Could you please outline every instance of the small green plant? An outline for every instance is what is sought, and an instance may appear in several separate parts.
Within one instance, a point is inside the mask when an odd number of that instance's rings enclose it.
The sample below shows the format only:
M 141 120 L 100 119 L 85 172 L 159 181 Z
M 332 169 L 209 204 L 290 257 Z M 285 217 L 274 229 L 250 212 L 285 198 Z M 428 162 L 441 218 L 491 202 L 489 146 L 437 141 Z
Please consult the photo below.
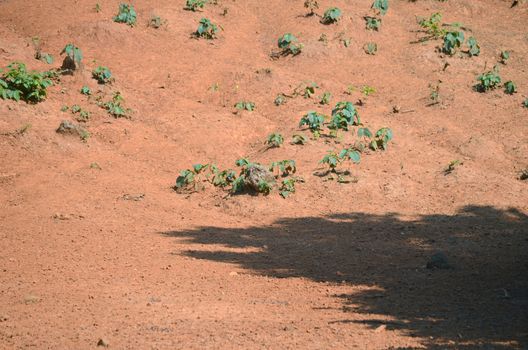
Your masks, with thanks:
M 495 89 L 499 86 L 501 82 L 501 78 L 498 71 L 498 67 L 496 65 L 493 70 L 482 74 L 477 77 L 478 84 L 475 86 L 476 90 L 480 92 L 484 92 Z
M 186 4 L 185 9 L 191 11 L 197 11 L 198 9 L 202 9 L 207 4 L 208 0 L 186 0 Z
M 291 33 L 286 33 L 278 39 L 278 46 L 282 51 L 275 55 L 286 56 L 290 54 L 293 56 L 300 54 L 303 48 L 303 44 L 299 43 L 297 38 Z
M 507 62 L 510 58 L 510 52 L 508 51 L 501 51 L 500 55 L 501 63 L 505 65 L 507 64 Z
M 92 93 L 91 89 L 87 86 L 83 86 L 80 91 L 81 94 L 86 95 L 88 96 L 92 94 Z
M 361 125 L 361 121 L 358 113 L 354 105 L 350 102 L 338 102 L 332 111 L 332 116 L 329 128 L 335 130 L 340 129 L 344 130 L 348 130 L 350 126 L 357 125 Z
M 286 179 L 282 180 L 281 187 L 280 185 L 279 192 L 280 196 L 286 199 L 287 197 L 296 191 L 295 184 L 298 183 L 304 182 L 303 178 L 297 177 L 293 177 Z
M 92 77 L 100 84 L 104 84 L 108 83 L 112 81 L 112 75 L 110 70 L 106 67 L 102 66 L 98 66 L 95 70 L 92 71 Z
M 219 31 L 219 27 L 208 19 L 207 18 L 203 18 L 199 21 L 199 25 L 195 34 L 198 38 L 199 37 L 211 40 L 216 38 Z
M 87 122 L 90 118 L 90 112 L 85 110 L 80 106 L 76 104 L 70 108 L 71 113 L 75 115 L 75 119 L 79 122 Z M 63 111 L 66 111 L 68 109 L 65 105 L 66 109 L 62 108 Z
M 110 114 L 116 118 L 128 117 L 128 115 L 130 111 L 131 110 L 122 106 L 122 102 L 124 102 L 124 99 L 119 91 L 118 91 L 113 94 L 112 100 L 104 103 L 102 105 L 107 111 Z
M 304 145 L 308 142 L 308 138 L 305 136 L 301 134 L 294 134 L 292 137 L 292 139 L 291 144 L 296 145 Z
M 523 107 L 528 109 L 528 98 L 524 100 L 523 103 Z
M 382 15 L 385 15 L 387 12 L 389 7 L 389 3 L 388 0 L 374 0 L 373 4 L 372 4 L 371 8 L 378 12 Z
M 376 17 L 366 16 L 364 18 L 366 22 L 366 29 L 371 30 L 379 31 L 379 30 L 381 23 L 381 19 Z
M 328 171 L 332 173 L 337 173 L 336 169 L 338 165 L 345 161 L 349 160 L 357 164 L 359 163 L 361 158 L 360 153 L 356 149 L 352 148 L 348 148 L 342 150 L 338 153 L 334 151 L 328 151 L 327 153 L 320 162 L 320 164 L 326 164 L 328 167 Z
M 315 138 L 319 137 L 320 135 L 324 121 L 324 116 L 314 111 L 310 111 L 300 119 L 299 127 L 301 127 L 305 125 L 307 125 L 310 130 Z
M 213 165 L 212 167 L 213 175 L 214 173 L 213 180 L 213 185 L 219 187 L 223 188 L 233 184 L 236 180 L 236 174 L 234 170 L 230 169 L 220 171 L 217 167 Z
M 329 92 L 324 92 L 323 95 L 322 95 L 319 103 L 322 105 L 327 105 L 329 104 L 332 97 L 332 94 Z
M 148 26 L 155 29 L 158 29 L 165 25 L 167 21 L 159 16 L 153 14 L 149 20 Z
M 364 48 L 365 53 L 369 54 L 370 55 L 375 55 L 377 52 L 378 48 L 376 43 L 374 42 L 369 42 L 365 44 L 363 48 Z
M 176 182 L 174 189 L 178 192 L 196 192 L 204 187 L 200 188 L 200 184 L 198 180 L 198 175 L 202 173 L 205 170 L 209 168 L 209 164 L 194 164 L 192 169 L 188 169 L 181 171 L 179 176 L 177 177 Z
M 296 166 L 296 162 L 293 160 L 284 160 L 280 161 L 274 162 L 270 165 L 269 170 L 274 173 L 278 172 L 278 176 L 286 177 L 287 176 L 295 173 L 297 169 Z
M 311 16 L 315 15 L 315 10 L 319 8 L 319 5 L 317 0 L 305 0 L 304 5 L 305 8 L 309 9 L 310 12 L 305 16 Z
M 303 96 L 305 98 L 310 98 L 314 96 L 316 92 L 316 90 L 320 87 L 314 82 L 304 82 L 297 86 L 294 91 L 294 95 L 298 96 L 299 95 Z
M 460 31 L 451 31 L 453 32 L 448 32 L 444 37 L 444 41 L 442 49 L 443 52 L 449 55 L 453 55 L 456 51 L 457 48 L 460 48 L 464 41 L 464 32 Z
M 429 19 L 422 19 L 419 21 L 419 25 L 426 30 L 427 34 L 430 36 L 421 40 L 423 41 L 433 39 L 443 38 L 446 34 L 446 30 L 442 27 L 442 14 L 438 13 L 433 13 Z
M 321 23 L 326 24 L 331 24 L 337 22 L 340 18 L 342 14 L 342 12 L 339 8 L 335 7 L 334 7 L 327 9 L 324 13 L 322 18 L 321 19 Z
M 43 101 L 47 95 L 47 88 L 52 85 L 52 81 L 49 79 L 44 77 L 44 74 L 36 71 L 28 71 L 24 63 L 14 62 L 7 66 L 7 71 L 0 70 L 0 97 L 3 99 L 11 99 L 17 101 L 22 100 L 31 103 L 37 103 Z
M 452 160 L 444 170 L 444 174 L 446 175 L 450 174 L 459 166 L 463 164 L 460 160 Z
M 269 135 L 265 143 L 269 145 L 269 147 L 279 147 L 284 143 L 284 139 L 282 135 L 279 133 L 273 133 Z
M 249 111 L 251 112 L 255 110 L 255 104 L 254 102 L 246 101 L 240 101 L 236 103 L 234 107 L 238 110 L 244 110 Z
M 512 81 L 508 81 L 504 84 L 505 92 L 506 94 L 512 95 L 517 92 L 517 88 L 516 84 Z
M 60 53 L 61 55 L 65 54 L 66 55 L 63 61 L 62 69 L 66 71 L 73 71 L 81 67 L 83 56 L 81 49 L 71 43 L 66 45 Z
M 134 26 L 136 23 L 137 19 L 137 15 L 133 5 L 129 4 L 121 3 L 119 6 L 118 14 L 113 18 L 114 22 L 127 24 L 130 26 Z
M 475 56 L 479 56 L 480 54 L 480 47 L 477 41 L 474 37 L 470 37 L 467 42 L 468 48 L 468 53 L 470 57 Z
M 369 147 L 374 151 L 379 149 L 386 150 L 387 150 L 388 146 L 388 144 L 393 138 L 393 134 L 391 129 L 386 127 L 382 128 L 380 128 L 375 134 L 374 139 L 370 142 Z
M 375 93 L 376 91 L 376 89 L 374 87 L 366 85 L 364 85 L 363 87 L 362 85 L 361 91 L 365 97 L 369 97 L 368 96 Z

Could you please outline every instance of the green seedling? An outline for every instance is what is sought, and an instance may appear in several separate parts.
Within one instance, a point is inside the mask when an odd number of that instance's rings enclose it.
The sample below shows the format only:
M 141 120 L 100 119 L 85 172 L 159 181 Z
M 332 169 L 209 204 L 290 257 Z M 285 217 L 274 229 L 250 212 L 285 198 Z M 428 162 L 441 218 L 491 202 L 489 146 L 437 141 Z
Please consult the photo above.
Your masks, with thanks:
M 385 15 L 387 12 L 389 7 L 389 3 L 388 0 L 374 0 L 373 4 L 372 4 L 371 8 L 378 12 L 382 15 Z
M 332 94 L 329 92 L 324 92 L 323 95 L 322 95 L 319 103 L 322 105 L 327 105 L 329 104 L 332 97 Z
M 260 164 L 251 162 L 245 158 L 241 158 L 236 161 L 236 165 L 242 167 L 239 177 L 233 182 L 231 190 L 232 193 L 240 193 L 249 187 L 256 191 L 267 195 L 271 192 L 275 179 L 271 174 L 266 174 L 269 170 Z
M 279 193 L 281 197 L 286 198 L 290 195 L 296 191 L 295 184 L 304 182 L 303 178 L 297 177 L 293 177 L 291 178 L 285 179 L 283 180 L 279 189 Z
M 456 51 L 456 49 L 460 48 L 464 41 L 464 32 L 460 31 L 451 31 L 453 32 L 448 32 L 444 37 L 444 41 L 442 49 L 443 52 L 449 55 L 453 55 Z
M 38 54 L 38 58 L 36 55 L 36 58 L 48 64 L 53 64 L 54 60 L 53 56 L 49 54 L 45 53 L 43 54 Z
M 302 96 L 305 98 L 310 98 L 314 96 L 316 92 L 316 90 L 320 87 L 314 82 L 304 82 L 295 88 L 293 95 L 296 96 Z
M 510 58 L 510 52 L 508 51 L 501 51 L 500 55 L 501 63 L 505 65 L 507 64 L 507 62 Z
M 332 116 L 329 127 L 330 129 L 335 130 L 341 129 L 346 131 L 349 130 L 349 127 L 355 125 L 360 125 L 361 123 L 359 115 L 354 105 L 350 102 L 338 102 L 332 111 Z
M 501 78 L 498 71 L 498 67 L 496 65 L 493 70 L 482 74 L 477 77 L 478 84 L 475 87 L 478 92 L 484 92 L 495 89 L 499 86 L 501 82 Z
M 524 100 L 523 103 L 523 107 L 528 109 L 528 98 Z
M 299 43 L 297 38 L 291 33 L 286 33 L 278 39 L 278 46 L 282 51 L 274 55 L 274 57 L 278 55 L 279 56 L 286 56 L 290 54 L 293 56 L 300 54 L 303 48 L 303 44 Z
M 364 48 L 365 53 L 369 54 L 370 55 L 375 55 L 377 52 L 378 48 L 376 43 L 374 42 L 369 42 L 365 44 L 363 48 Z
M 44 74 L 36 71 L 28 71 L 24 63 L 14 62 L 7 66 L 7 71 L 0 70 L 0 97 L 3 99 L 11 99 L 17 101 L 22 100 L 29 103 L 37 103 L 43 101 L 47 95 L 47 88 L 52 85 L 52 81 L 44 76 Z
M 95 70 L 92 71 L 92 77 L 100 84 L 104 84 L 108 83 L 112 81 L 112 75 L 110 70 L 106 67 L 102 66 L 98 66 Z
M 327 9 L 324 13 L 321 19 L 321 23 L 326 24 L 331 24 L 337 22 L 340 18 L 342 14 L 342 11 L 338 8 L 336 7 L 335 7 Z
M 512 81 L 508 81 L 504 84 L 505 92 L 506 94 L 512 95 L 517 92 L 517 88 L 516 84 Z
M 195 34 L 198 38 L 199 37 L 211 40 L 216 38 L 219 31 L 219 27 L 208 19 L 207 18 L 203 18 L 199 21 L 199 25 Z
M 316 11 L 319 7 L 318 1 L 316 0 L 305 0 L 304 5 L 304 7 L 308 9 L 310 12 L 305 16 L 311 16 L 315 15 L 315 9 Z
M 294 160 L 284 160 L 280 161 L 274 162 L 270 165 L 269 170 L 274 173 L 278 173 L 279 174 L 275 176 L 279 176 L 285 177 L 296 172 L 297 168 L 296 169 L 296 164 Z
M 470 37 L 467 42 L 468 48 L 468 53 L 470 57 L 475 56 L 479 56 L 480 54 L 480 47 L 477 41 L 474 37 Z
M 377 90 L 373 87 L 366 85 L 361 88 L 361 91 L 365 97 L 369 97 L 368 96 L 375 93 L 376 91 Z
M 212 181 L 213 185 L 219 187 L 224 188 L 228 186 L 233 184 L 236 180 L 236 174 L 234 170 L 230 169 L 220 171 L 215 165 L 212 165 L 213 178 Z
M 379 30 L 381 23 L 381 19 L 376 17 L 366 16 L 364 18 L 366 22 L 366 29 L 371 30 L 379 31 Z
M 148 26 L 155 29 L 159 29 L 160 28 L 167 23 L 167 20 L 164 19 L 159 16 L 155 15 L 152 15 L 149 21 Z
M 83 58 L 82 50 L 71 43 L 66 45 L 60 54 L 62 55 L 64 54 L 66 55 L 63 61 L 62 69 L 66 71 L 73 71 L 81 67 L 81 63 Z
M 447 33 L 442 24 L 442 15 L 439 13 L 433 13 L 429 19 L 420 19 L 419 24 L 430 36 L 420 40 L 425 41 L 431 39 L 436 39 L 443 38 Z
M 296 145 L 304 145 L 308 142 L 308 138 L 305 136 L 301 134 L 296 134 L 292 136 L 292 139 L 291 144 Z
M 102 7 L 101 7 L 100 3 L 96 3 L 96 6 L 95 4 L 94 10 L 96 13 L 100 13 L 102 11 Z
M 249 111 L 251 112 L 255 110 L 255 104 L 254 102 L 244 101 L 240 101 L 236 103 L 234 107 L 238 110 L 244 110 Z
M 106 102 L 102 104 L 103 108 L 105 108 L 109 114 L 110 114 L 116 118 L 128 117 L 128 115 L 130 111 L 131 110 L 122 106 L 122 102 L 124 102 L 124 99 L 119 91 L 118 91 L 114 93 L 114 94 L 111 101 Z
M 187 0 L 186 3 L 185 9 L 188 10 L 193 11 L 197 11 L 198 9 L 202 9 L 207 4 L 208 0 Z
M 266 144 L 268 144 L 270 148 L 276 147 L 280 147 L 284 142 L 284 140 L 283 136 L 279 133 L 273 133 L 269 135 L 266 141 Z
M 444 170 L 444 174 L 446 175 L 450 174 L 459 166 L 463 164 L 460 160 L 452 160 Z
M 320 135 L 324 121 L 324 116 L 314 111 L 310 111 L 300 119 L 299 127 L 301 127 L 305 125 L 307 125 L 310 130 L 315 138 L 318 138 Z
M 345 161 L 349 160 L 356 164 L 360 162 L 361 157 L 359 152 L 353 148 L 342 149 L 338 154 L 334 151 L 328 151 L 324 158 L 320 162 L 320 164 L 324 164 L 328 166 L 329 172 L 333 173 L 337 173 L 336 169 L 338 165 Z
M 88 96 L 92 94 L 92 93 L 91 89 L 87 86 L 83 86 L 80 91 L 81 94 L 86 95 Z
M 386 127 L 379 129 L 375 134 L 374 139 L 370 142 L 369 147 L 373 150 L 375 151 L 380 149 L 383 150 L 387 150 L 388 146 L 388 144 L 393 138 L 393 134 L 391 129 Z
M 124 23 L 130 26 L 134 26 L 136 24 L 137 16 L 136 12 L 133 6 L 134 5 L 122 3 L 119 6 L 118 14 L 113 18 L 114 22 L 120 23 Z

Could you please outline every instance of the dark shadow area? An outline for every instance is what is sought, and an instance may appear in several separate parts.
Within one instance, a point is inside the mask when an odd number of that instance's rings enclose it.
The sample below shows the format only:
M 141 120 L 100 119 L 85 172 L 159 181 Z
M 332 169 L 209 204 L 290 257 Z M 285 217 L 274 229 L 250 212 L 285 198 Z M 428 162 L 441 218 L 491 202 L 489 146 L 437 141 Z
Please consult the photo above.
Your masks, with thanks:
M 195 258 L 236 264 L 256 273 L 280 278 L 303 277 L 313 280 L 376 287 L 357 294 L 334 295 L 343 301 L 343 319 L 335 322 L 357 322 L 346 318 L 349 312 L 392 316 L 394 322 L 366 320 L 361 322 L 374 329 L 382 324 L 388 329 L 400 329 L 411 335 L 424 339 L 424 347 L 437 349 L 526 349 L 528 344 L 528 216 L 515 209 L 501 210 L 490 207 L 469 206 L 462 209 L 455 215 L 428 215 L 412 221 L 401 220 L 397 214 L 376 215 L 355 213 L 318 218 L 310 217 L 278 220 L 271 226 L 240 228 L 203 227 L 197 230 L 164 232 L 166 236 L 186 239 L 190 243 L 219 246 L 217 251 L 192 250 L 184 253 Z M 447 257 L 451 269 L 427 269 L 426 264 L 437 250 Z M 221 247 L 240 248 L 261 248 L 257 251 L 239 252 L 225 251 Z

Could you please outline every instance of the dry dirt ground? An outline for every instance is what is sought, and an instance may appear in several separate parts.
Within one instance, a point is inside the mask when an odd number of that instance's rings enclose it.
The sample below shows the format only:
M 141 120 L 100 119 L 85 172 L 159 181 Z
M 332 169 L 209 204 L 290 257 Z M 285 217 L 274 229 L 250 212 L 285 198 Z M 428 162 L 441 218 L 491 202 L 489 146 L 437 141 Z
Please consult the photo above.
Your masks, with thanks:
M 528 182 L 519 180 L 519 172 L 528 166 L 528 109 L 521 106 L 528 93 L 528 3 L 512 7 L 507 0 L 392 0 L 379 32 L 366 31 L 363 17 L 371 12 L 368 0 L 320 0 L 320 13 L 329 6 L 339 6 L 344 16 L 336 25 L 322 25 L 316 16 L 306 18 L 302 0 L 221 0 L 199 12 L 184 11 L 184 0 L 134 0 L 139 22 L 135 28 L 113 22 L 119 1 L 101 1 L 101 12 L 94 11 L 96 0 L 27 1 L 1 0 L 0 5 L 0 67 L 19 60 L 40 71 L 61 66 L 60 50 L 71 41 L 84 52 L 84 69 L 50 88 L 47 100 L 37 104 L 0 100 L 0 349 L 92 349 L 101 338 L 113 349 L 416 349 L 526 349 L 528 345 Z M 361 164 L 349 166 L 359 182 L 342 184 L 313 175 L 326 151 L 343 146 L 326 137 L 298 147 L 288 143 L 304 113 L 312 109 L 328 114 L 335 102 L 365 100 L 358 91 L 344 94 L 350 84 L 377 88 L 358 109 L 364 123 L 372 129 L 387 126 L 395 133 L 387 151 L 364 155 Z M 171 189 L 179 172 L 197 162 L 213 162 L 226 169 L 242 156 L 264 163 L 294 158 L 305 181 L 290 198 L 246 194 L 231 196 L 216 187 L 195 194 L 179 194 Z M 441 11 L 445 22 L 461 22 L 479 42 L 482 55 L 470 58 L 462 53 L 447 57 L 436 50 L 441 41 L 410 44 L 421 36 L 415 16 L 426 16 Z M 492 68 L 505 48 L 512 53 L 507 65 L 499 65 L 503 80 L 515 80 L 520 92 L 508 96 L 501 88 L 484 94 L 472 90 L 477 75 Z M 130 119 L 112 117 L 78 92 L 83 84 L 108 96 L 118 89 L 133 112 Z M 60 122 L 74 117 L 60 108 L 78 103 L 93 113 L 85 126 L 92 135 L 87 142 L 55 132 Z M 292 31 L 305 46 L 301 55 L 270 60 L 270 52 L 276 49 L 278 36 Z M 294 98 L 278 108 L 273 102 L 278 93 L 289 93 L 303 81 L 315 81 L 320 87 L 313 99 Z M 200 17 L 208 17 L 223 27 L 216 41 L 191 38 Z M 108 86 L 97 85 L 90 72 L 98 65 L 109 66 L 116 80 Z M 42 50 L 57 58 L 51 66 L 35 59 L 31 37 L 40 37 Z M 427 269 L 426 263 L 437 250 L 445 253 L 451 269 Z M 282 148 L 265 150 L 264 141 L 269 133 L 279 131 L 288 139 Z M 256 111 L 234 114 L 233 104 L 243 99 L 256 102 Z M 430 85 L 440 82 L 440 103 L 429 106 Z M 168 20 L 160 30 L 146 27 L 152 13 Z M 327 90 L 334 95 L 330 106 L 319 106 L 317 97 Z M 377 42 L 378 54 L 369 56 L 362 50 L 365 42 Z M 453 159 L 463 162 L 448 176 L 443 171 Z M 29 123 L 32 127 L 24 133 L 16 131 Z M 318 40 L 324 32 L 328 42 Z

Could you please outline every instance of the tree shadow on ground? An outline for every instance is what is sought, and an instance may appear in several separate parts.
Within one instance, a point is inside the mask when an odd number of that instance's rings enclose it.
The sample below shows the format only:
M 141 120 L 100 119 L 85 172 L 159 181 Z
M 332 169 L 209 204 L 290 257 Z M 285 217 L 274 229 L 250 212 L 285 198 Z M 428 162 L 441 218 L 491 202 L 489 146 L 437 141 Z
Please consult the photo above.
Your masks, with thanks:
M 347 312 L 392 316 L 395 322 L 365 320 L 361 322 L 375 328 L 383 324 L 389 329 L 401 329 L 412 335 L 424 339 L 426 348 L 485 349 L 527 348 L 528 344 L 528 216 L 515 209 L 503 210 L 482 206 L 467 206 L 454 215 L 429 215 L 410 221 L 401 220 L 396 214 L 376 215 L 356 213 L 334 215 L 322 218 L 308 217 L 278 220 L 272 226 L 240 228 L 202 227 L 195 230 L 163 232 L 165 236 L 175 237 L 200 245 L 218 245 L 218 250 L 212 251 L 189 250 L 183 254 L 196 258 L 237 264 L 256 273 L 281 278 L 302 277 L 317 281 L 334 282 L 377 287 L 353 294 L 335 295 L 343 300 L 343 319 L 335 322 L 359 322 L 347 319 Z M 441 251 L 447 256 L 451 269 L 427 269 L 426 263 L 436 251 Z M 261 248 L 240 252 L 222 250 L 222 248 Z

